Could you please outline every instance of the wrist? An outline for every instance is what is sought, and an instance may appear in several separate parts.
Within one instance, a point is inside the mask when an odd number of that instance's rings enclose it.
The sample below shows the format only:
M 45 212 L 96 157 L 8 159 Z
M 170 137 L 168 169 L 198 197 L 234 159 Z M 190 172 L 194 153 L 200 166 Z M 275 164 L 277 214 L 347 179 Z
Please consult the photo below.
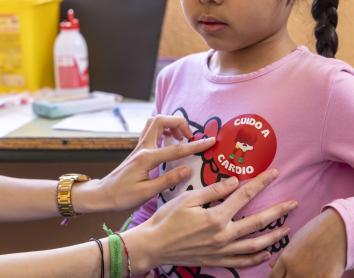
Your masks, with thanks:
M 101 188 L 101 180 L 95 179 L 97 180 L 92 180 L 78 184 L 72 187 L 72 202 L 76 213 L 81 214 L 86 214 L 105 211 L 105 205 L 103 195 Z
M 153 229 L 142 224 L 134 228 L 125 232 L 121 233 L 129 253 L 132 275 L 136 275 L 143 274 L 148 272 L 155 267 L 159 265 L 159 261 L 158 256 L 160 255 L 157 250 L 156 244 L 156 240 L 158 237 L 154 236 Z M 124 269 L 127 270 L 127 265 L 124 265 Z

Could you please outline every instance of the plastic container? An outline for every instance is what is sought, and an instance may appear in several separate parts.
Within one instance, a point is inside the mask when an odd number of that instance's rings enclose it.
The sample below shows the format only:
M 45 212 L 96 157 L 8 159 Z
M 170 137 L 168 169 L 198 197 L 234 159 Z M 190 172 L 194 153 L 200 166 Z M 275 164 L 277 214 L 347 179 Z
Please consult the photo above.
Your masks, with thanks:
M 55 76 L 57 92 L 63 94 L 89 94 L 89 84 L 88 51 L 86 42 L 80 31 L 80 27 L 79 20 L 76 18 L 73 10 L 69 10 L 67 14 L 68 19 L 60 24 L 61 31 L 56 40 L 54 49 L 55 65 Z
M 45 87 L 54 87 L 53 56 L 53 45 L 58 32 L 58 28 L 60 5 L 61 0 L 0 0 L 0 92 L 6 92 L 33 91 Z

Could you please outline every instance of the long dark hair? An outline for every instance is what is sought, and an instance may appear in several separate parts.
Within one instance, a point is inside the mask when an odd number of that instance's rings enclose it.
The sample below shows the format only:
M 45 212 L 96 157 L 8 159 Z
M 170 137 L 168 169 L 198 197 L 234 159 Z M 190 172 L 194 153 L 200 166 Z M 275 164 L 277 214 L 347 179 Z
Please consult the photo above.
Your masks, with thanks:
M 315 36 L 317 40 L 316 47 L 318 54 L 330 58 L 335 57 L 338 49 L 338 36 L 336 30 L 338 23 L 338 16 L 337 11 L 339 3 L 339 0 L 314 0 L 312 6 L 312 15 L 316 22 L 315 32 Z

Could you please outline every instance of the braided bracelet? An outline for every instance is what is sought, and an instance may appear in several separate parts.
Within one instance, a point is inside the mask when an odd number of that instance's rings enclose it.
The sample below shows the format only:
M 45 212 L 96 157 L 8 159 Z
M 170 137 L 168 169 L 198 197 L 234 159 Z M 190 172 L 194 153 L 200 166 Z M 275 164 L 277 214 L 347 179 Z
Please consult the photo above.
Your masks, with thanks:
M 88 241 L 95 241 L 97 244 L 100 250 L 101 256 L 101 278 L 104 278 L 105 274 L 105 270 L 104 257 L 103 247 L 102 242 L 98 239 L 92 238 Z

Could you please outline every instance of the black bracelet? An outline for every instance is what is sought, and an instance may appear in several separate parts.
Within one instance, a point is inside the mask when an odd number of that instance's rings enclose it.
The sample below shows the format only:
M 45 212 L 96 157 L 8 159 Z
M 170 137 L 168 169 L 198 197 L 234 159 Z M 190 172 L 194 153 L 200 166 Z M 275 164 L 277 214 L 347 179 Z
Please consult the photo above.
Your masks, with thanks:
M 95 241 L 97 244 L 100 250 L 101 256 L 101 278 L 104 278 L 105 274 L 104 256 L 104 255 L 102 242 L 99 239 L 91 238 L 90 241 Z

